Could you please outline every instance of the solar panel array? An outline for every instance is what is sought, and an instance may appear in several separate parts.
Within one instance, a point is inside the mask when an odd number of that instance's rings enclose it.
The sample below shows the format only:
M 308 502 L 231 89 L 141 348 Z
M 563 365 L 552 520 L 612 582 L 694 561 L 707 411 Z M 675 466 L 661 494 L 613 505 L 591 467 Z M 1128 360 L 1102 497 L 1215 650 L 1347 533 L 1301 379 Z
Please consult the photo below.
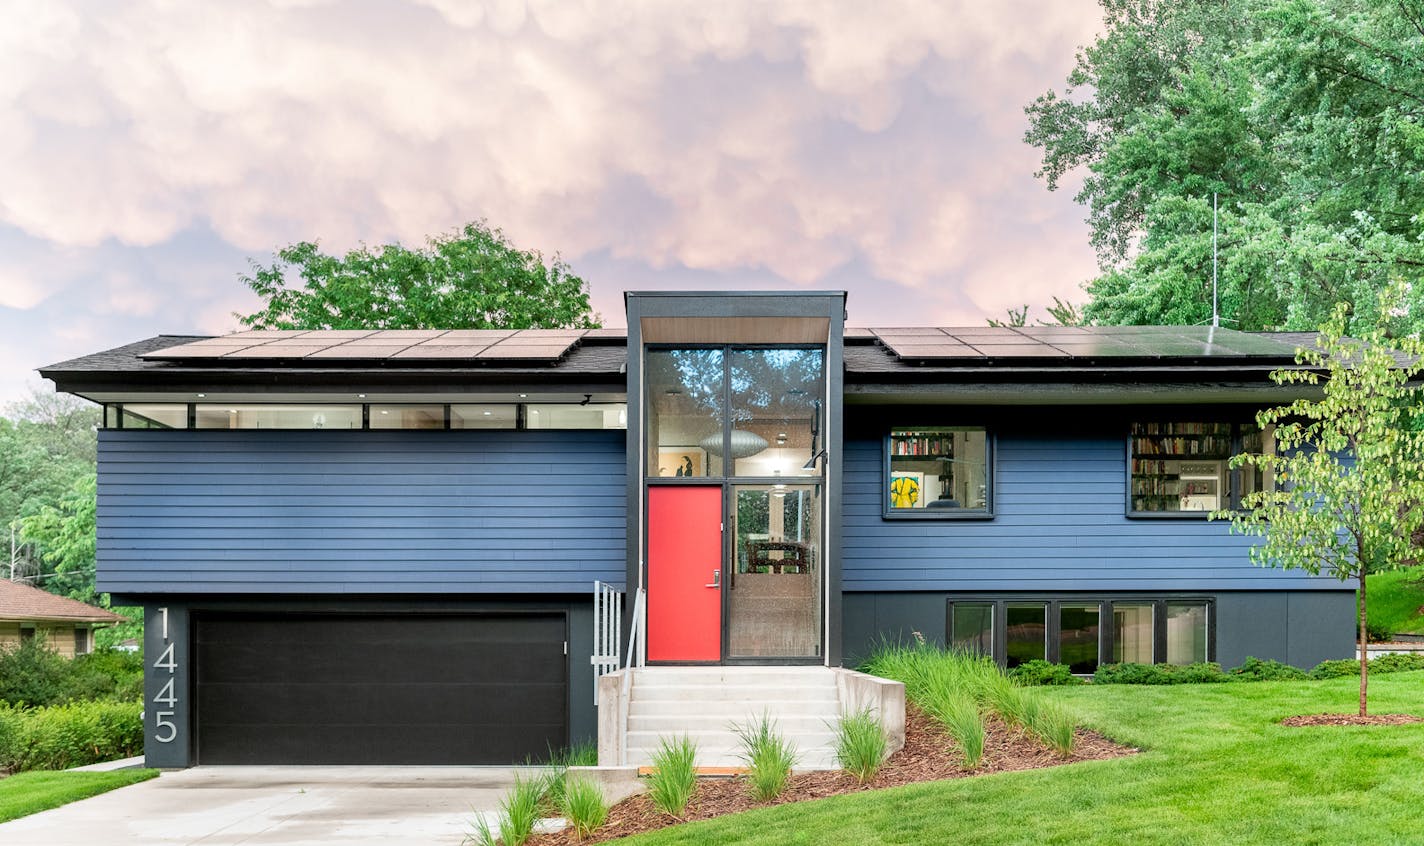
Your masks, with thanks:
M 900 359 L 939 362 L 1011 358 L 1058 359 L 1250 358 L 1293 359 L 1295 347 L 1280 340 L 1217 327 L 1107 326 L 1081 327 L 1048 326 L 1036 327 L 922 328 L 877 328 L 870 331 Z
M 253 330 L 179 345 L 143 354 L 144 359 L 183 361 L 204 360 L 294 360 L 331 362 L 344 360 L 441 361 L 556 361 L 588 334 L 588 330 L 477 330 L 313 330 L 309 331 Z

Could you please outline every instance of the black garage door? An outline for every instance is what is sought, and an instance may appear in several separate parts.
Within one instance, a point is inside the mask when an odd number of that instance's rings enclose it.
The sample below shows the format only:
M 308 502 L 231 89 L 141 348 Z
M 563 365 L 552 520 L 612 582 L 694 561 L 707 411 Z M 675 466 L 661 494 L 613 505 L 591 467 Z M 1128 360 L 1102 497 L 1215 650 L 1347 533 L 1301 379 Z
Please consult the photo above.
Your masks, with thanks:
M 488 764 L 520 762 L 566 745 L 567 680 L 564 615 L 423 615 L 210 615 L 197 618 L 195 638 L 197 757 L 202 764 Z

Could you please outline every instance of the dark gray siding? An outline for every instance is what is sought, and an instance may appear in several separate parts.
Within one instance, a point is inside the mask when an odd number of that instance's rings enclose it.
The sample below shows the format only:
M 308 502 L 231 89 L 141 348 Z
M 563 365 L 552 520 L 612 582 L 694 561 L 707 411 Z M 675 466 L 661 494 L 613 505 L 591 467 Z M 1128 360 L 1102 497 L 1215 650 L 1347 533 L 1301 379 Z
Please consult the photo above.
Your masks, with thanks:
M 945 590 L 950 591 L 1038 590 L 1197 591 L 1281 589 L 1341 589 L 1339 580 L 1254 566 L 1247 557 L 1251 539 L 1231 534 L 1227 524 L 1194 519 L 1129 519 L 1125 517 L 1125 443 L 1123 438 L 1068 434 L 1051 438 L 1007 432 L 997 437 L 994 482 L 995 517 L 990 520 L 887 520 L 882 517 L 882 441 L 863 438 L 846 442 L 843 583 L 845 591 Z
M 595 579 L 621 582 L 625 563 L 624 433 L 620 431 L 276 432 L 102 431 L 99 446 L 98 551 L 100 590 L 121 593 L 585 593 Z

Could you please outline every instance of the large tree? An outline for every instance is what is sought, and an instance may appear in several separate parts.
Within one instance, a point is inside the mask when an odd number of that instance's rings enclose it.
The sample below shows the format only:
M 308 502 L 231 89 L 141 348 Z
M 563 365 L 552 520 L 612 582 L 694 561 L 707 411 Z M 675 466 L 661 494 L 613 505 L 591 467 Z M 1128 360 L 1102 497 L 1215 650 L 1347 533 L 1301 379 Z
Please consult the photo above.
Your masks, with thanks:
M 1345 337 L 1348 307 L 1341 303 L 1321 330 L 1317 346 L 1297 352 L 1298 367 L 1278 370 L 1271 375 L 1277 383 L 1320 388 L 1322 394 L 1258 413 L 1258 424 L 1275 427 L 1276 449 L 1270 453 L 1238 456 L 1231 464 L 1259 468 L 1274 477 L 1275 485 L 1243 496 L 1244 511 L 1218 511 L 1212 516 L 1231 520 L 1235 530 L 1265 539 L 1250 552 L 1257 564 L 1333 575 L 1340 580 L 1358 582 L 1358 643 L 1361 668 L 1358 714 L 1367 715 L 1367 576 L 1411 564 L 1414 536 L 1424 525 L 1424 434 L 1402 425 L 1411 408 L 1417 408 L 1424 390 L 1412 382 L 1424 369 L 1424 345 L 1414 338 L 1390 339 L 1383 319 L 1354 338 Z M 1393 286 L 1381 297 L 1387 312 L 1399 302 L 1399 286 Z
M 252 272 L 241 280 L 266 302 L 260 312 L 238 316 L 241 323 L 252 329 L 585 328 L 597 326 L 597 316 L 591 312 L 587 284 L 556 256 L 547 262 L 539 252 L 517 249 L 500 230 L 473 222 L 454 233 L 430 238 L 424 247 L 411 249 L 397 244 L 353 249 L 341 257 L 324 253 L 315 242 L 302 242 L 280 249 L 272 265 L 253 264 Z
M 1210 319 L 1214 216 L 1219 224 L 1219 297 L 1226 324 L 1245 329 L 1314 329 L 1340 300 L 1350 304 L 1350 320 L 1369 326 L 1377 315 L 1380 292 L 1392 281 L 1424 279 L 1424 131 L 1424 19 L 1417 0 L 1376 3 L 1359 0 L 1104 0 L 1105 33 L 1081 51 L 1064 92 L 1050 91 L 1029 106 L 1027 141 L 1042 150 L 1042 175 L 1052 190 L 1071 174 L 1084 178 L 1078 201 L 1085 205 L 1102 273 L 1087 284 L 1086 318 L 1097 323 L 1203 323 Z M 1414 331 L 1424 324 L 1424 285 L 1416 284 L 1406 295 Z

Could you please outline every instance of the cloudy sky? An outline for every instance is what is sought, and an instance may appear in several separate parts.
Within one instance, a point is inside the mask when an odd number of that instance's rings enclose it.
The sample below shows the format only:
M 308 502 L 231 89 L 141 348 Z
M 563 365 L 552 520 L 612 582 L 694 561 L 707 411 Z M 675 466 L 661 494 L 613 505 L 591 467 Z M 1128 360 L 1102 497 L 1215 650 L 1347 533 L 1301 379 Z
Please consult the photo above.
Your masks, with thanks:
M 518 245 L 561 254 L 588 283 L 606 325 L 623 325 L 621 292 L 630 289 L 847 289 L 852 325 L 978 324 L 1012 306 L 1076 297 L 1095 265 L 1072 189 L 1049 194 L 1035 178 L 1036 152 L 1022 143 L 1024 104 L 1064 78 L 1077 45 L 1090 41 L 1100 22 L 1092 0 L 878 0 L 874 2 L 474 0 L 243 0 L 239 2 L 0 0 L 0 403 L 21 396 L 38 366 L 160 333 L 220 333 L 237 328 L 231 313 L 257 305 L 237 275 L 285 243 L 316 238 L 329 249 L 423 238 L 480 218 L 504 229 Z

